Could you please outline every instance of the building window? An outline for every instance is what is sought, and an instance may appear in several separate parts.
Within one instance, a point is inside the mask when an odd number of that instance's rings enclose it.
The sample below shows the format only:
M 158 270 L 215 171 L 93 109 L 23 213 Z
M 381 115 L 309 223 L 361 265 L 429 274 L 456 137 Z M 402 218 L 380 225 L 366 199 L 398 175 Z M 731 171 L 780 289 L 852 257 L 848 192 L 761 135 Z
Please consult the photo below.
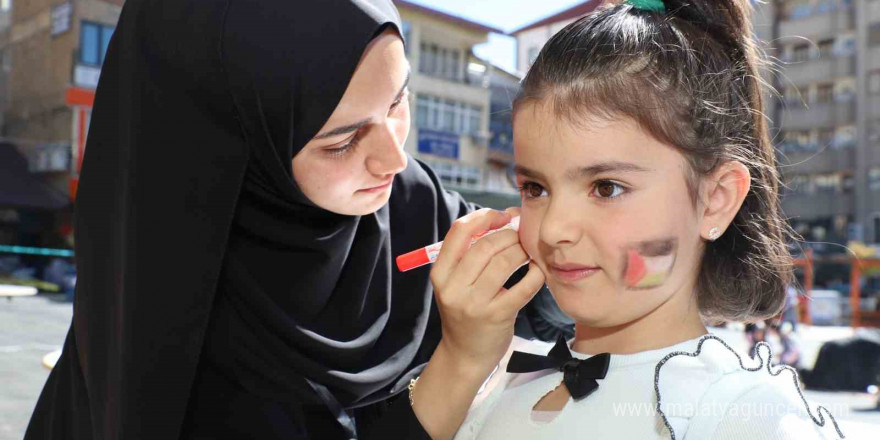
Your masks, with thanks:
M 876 23 L 869 24 L 868 35 L 868 45 L 873 46 L 880 45 L 880 23 Z
M 9 11 L 11 8 L 11 0 L 0 0 L 0 11 Z
M 783 133 L 782 148 L 783 152 L 789 152 L 793 153 L 800 152 L 813 152 L 817 150 L 817 144 L 812 141 L 812 137 L 810 131 L 791 131 Z
M 836 173 L 829 174 L 820 174 L 812 176 L 812 181 L 817 192 L 839 192 L 841 189 L 842 179 L 840 174 Z
M 832 102 L 834 93 L 834 85 L 829 83 L 817 85 L 816 102 L 819 103 L 828 103 Z
M 868 80 L 869 88 L 869 93 L 880 93 L 880 71 L 876 70 L 870 72 Z
M 460 68 L 461 63 L 460 62 L 460 52 L 457 50 L 451 50 L 450 53 L 450 78 L 457 80 L 461 77 Z
M 868 172 L 868 185 L 871 191 L 876 191 L 880 190 L 880 168 L 876 167 L 872 167 Z
M 830 58 L 832 54 L 834 47 L 834 39 L 827 39 L 818 42 L 818 48 L 819 58 L 822 59 Z
M 416 127 L 458 134 L 476 134 L 482 131 L 481 126 L 483 112 L 481 107 L 445 99 L 419 94 L 417 98 L 416 111 Z
M 482 179 L 482 174 L 480 168 L 455 163 L 427 160 L 423 159 L 437 175 L 444 184 L 452 185 L 462 188 L 481 189 Z
M 12 58 L 11 54 L 9 50 L 0 50 L 0 68 L 4 72 L 9 73 L 12 69 Z
M 840 149 L 849 148 L 855 146 L 857 142 L 857 131 L 855 125 L 850 125 L 837 128 L 835 131 L 832 146 L 835 149 Z
M 419 72 L 426 75 L 440 77 L 456 81 L 460 81 L 461 77 L 461 53 L 459 50 L 442 48 L 434 44 L 423 44 L 420 45 L 420 53 Z
M 853 55 L 855 51 L 855 38 L 853 34 L 845 34 L 837 37 L 832 51 L 832 55 L 838 57 Z
M 807 61 L 810 57 L 810 48 L 809 44 L 802 44 L 794 47 L 792 52 L 792 56 L 791 58 L 792 62 L 802 62 Z
M 444 100 L 441 105 L 441 110 L 440 131 L 455 132 L 455 125 L 457 104 L 451 100 Z
M 540 52 L 538 47 L 532 47 L 528 49 L 527 60 L 528 58 L 528 65 L 531 66 L 536 60 Z
M 802 104 L 806 97 L 806 86 L 803 88 L 795 86 L 788 86 L 785 90 L 784 96 L 785 102 L 789 104 Z
M 821 149 L 830 148 L 834 140 L 835 134 L 835 128 L 825 128 L 819 130 L 818 135 L 818 147 Z
M 410 22 L 403 20 L 401 23 L 401 31 L 405 46 L 405 53 L 408 54 L 410 53 L 410 47 L 412 43 L 411 38 L 412 30 L 412 26 Z
M 804 18 L 809 16 L 812 10 L 812 6 L 809 1 L 800 0 L 802 1 L 794 1 L 786 4 L 788 11 L 788 17 L 792 19 Z
M 419 94 L 417 98 L 416 113 L 416 126 L 422 128 L 426 128 L 430 126 L 428 119 L 429 114 L 431 105 L 430 100 L 427 96 Z
M 476 134 L 480 132 L 481 123 L 482 117 L 482 111 L 480 107 L 476 106 L 469 106 L 468 113 L 469 123 L 467 127 L 464 131 L 469 134 Z
M 87 65 L 98 66 L 102 65 L 114 28 L 110 26 L 87 22 L 81 22 L 80 52 L 80 62 Z

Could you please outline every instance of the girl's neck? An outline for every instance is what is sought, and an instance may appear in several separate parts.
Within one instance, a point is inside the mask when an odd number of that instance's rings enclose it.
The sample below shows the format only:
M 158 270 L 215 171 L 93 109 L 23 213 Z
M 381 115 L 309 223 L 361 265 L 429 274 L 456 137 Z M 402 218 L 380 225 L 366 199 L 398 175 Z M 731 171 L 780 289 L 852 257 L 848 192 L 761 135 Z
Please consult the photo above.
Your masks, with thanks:
M 698 337 L 708 332 L 700 317 L 694 296 L 684 304 L 677 304 L 674 297 L 650 313 L 636 320 L 616 326 L 600 327 L 578 322 L 575 326 L 575 339 L 571 347 L 575 352 L 591 354 L 606 353 L 617 354 L 632 354 L 666 347 Z

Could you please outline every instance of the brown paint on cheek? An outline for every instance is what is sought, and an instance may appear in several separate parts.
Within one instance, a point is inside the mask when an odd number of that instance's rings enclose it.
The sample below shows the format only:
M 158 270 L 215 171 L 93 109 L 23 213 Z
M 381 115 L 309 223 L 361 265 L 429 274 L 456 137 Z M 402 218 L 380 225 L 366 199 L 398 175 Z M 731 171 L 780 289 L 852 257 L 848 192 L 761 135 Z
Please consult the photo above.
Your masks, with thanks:
M 666 238 L 662 239 L 639 242 L 627 247 L 623 251 L 623 267 L 621 277 L 627 289 L 638 290 L 655 288 L 664 284 L 671 273 L 677 257 L 677 238 Z

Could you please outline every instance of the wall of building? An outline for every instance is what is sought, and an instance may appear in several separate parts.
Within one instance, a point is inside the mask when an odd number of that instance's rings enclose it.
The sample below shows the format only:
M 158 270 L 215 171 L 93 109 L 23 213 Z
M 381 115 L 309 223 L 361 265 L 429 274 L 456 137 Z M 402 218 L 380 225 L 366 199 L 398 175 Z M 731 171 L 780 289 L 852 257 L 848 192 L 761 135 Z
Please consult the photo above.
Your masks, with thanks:
M 415 10 L 400 8 L 401 17 L 407 28 L 407 54 L 411 65 L 410 100 L 412 118 L 410 134 L 405 144 L 405 150 L 430 164 L 446 184 L 480 190 L 485 189 L 485 174 L 488 152 L 490 93 L 488 86 L 488 65 L 472 56 L 472 46 L 488 41 L 488 32 L 479 31 Z M 456 107 L 455 118 L 467 118 L 470 108 L 480 108 L 479 129 L 458 132 L 434 126 L 425 121 L 434 120 L 419 112 L 426 112 L 426 107 L 419 105 L 420 99 L 437 100 L 438 104 L 430 104 L 432 115 L 441 111 L 439 106 L 451 103 Z M 440 132 L 457 137 L 458 156 L 454 158 L 437 156 L 419 151 L 419 137 L 422 131 Z M 481 64 L 484 72 L 470 72 L 467 67 L 472 63 Z M 465 125 L 470 126 L 469 121 L 459 122 L 454 125 L 460 129 Z M 442 52 L 443 56 L 433 56 Z
M 8 87 L 9 110 L 6 114 L 5 136 L 14 141 L 37 169 L 44 164 L 59 164 L 57 160 L 46 160 L 46 155 L 66 154 L 65 168 L 50 166 L 45 170 L 53 175 L 46 177 L 65 193 L 69 187 L 68 181 L 74 162 L 70 158 L 76 155 L 74 141 L 80 129 L 74 110 L 65 99 L 68 92 L 74 86 L 83 88 L 83 84 L 75 84 L 76 73 L 81 64 L 82 22 L 88 22 L 103 25 L 112 31 L 121 12 L 122 0 L 78 0 L 71 3 L 67 29 L 53 35 L 52 8 L 62 4 L 55 0 L 18 0 L 13 10 L 7 50 L 11 55 L 12 68 L 9 76 Z M 90 67 L 98 77 L 100 65 Z M 102 51 L 103 43 L 99 42 L 93 51 Z M 93 88 L 93 81 L 88 81 L 87 88 Z
M 518 73 L 524 75 L 528 70 L 537 55 L 543 46 L 550 38 L 569 24 L 576 20 L 571 19 L 532 29 L 527 30 L 516 34 L 517 45 L 516 60 Z

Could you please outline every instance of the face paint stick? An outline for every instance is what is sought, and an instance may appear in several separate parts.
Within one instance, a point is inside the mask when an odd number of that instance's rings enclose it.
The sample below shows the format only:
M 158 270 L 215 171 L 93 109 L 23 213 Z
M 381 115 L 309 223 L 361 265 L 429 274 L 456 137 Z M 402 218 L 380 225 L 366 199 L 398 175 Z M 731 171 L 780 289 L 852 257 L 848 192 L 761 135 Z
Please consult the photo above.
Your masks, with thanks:
M 404 272 L 435 262 L 442 246 L 443 242 L 441 241 L 399 256 L 395 259 L 399 271 Z M 470 246 L 472 246 L 481 238 L 499 231 L 511 229 L 510 230 L 518 231 L 520 221 L 520 217 L 516 216 L 509 223 L 497 229 L 490 230 L 473 237 Z
M 641 242 L 625 251 L 623 278 L 626 287 L 632 289 L 646 289 L 660 286 L 665 282 L 672 270 L 676 257 L 677 240 L 673 238 Z

